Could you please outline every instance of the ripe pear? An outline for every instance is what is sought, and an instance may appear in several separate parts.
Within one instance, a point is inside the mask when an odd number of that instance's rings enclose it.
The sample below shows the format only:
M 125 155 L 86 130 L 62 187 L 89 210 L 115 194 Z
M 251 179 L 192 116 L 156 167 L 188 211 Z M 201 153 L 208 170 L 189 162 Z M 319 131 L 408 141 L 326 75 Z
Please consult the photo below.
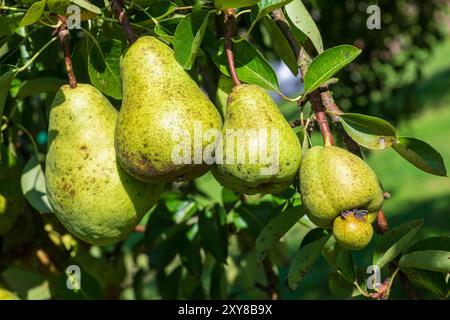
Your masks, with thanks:
M 352 213 L 344 217 L 345 216 L 339 216 L 334 220 L 333 225 L 333 235 L 339 244 L 340 244 L 345 248 L 351 250 L 360 250 L 367 246 L 371 240 L 373 235 L 373 228 L 371 224 L 368 220 L 366 216 L 357 216 Z
M 228 104 L 222 132 L 223 140 L 220 140 L 216 154 L 216 164 L 212 170 L 214 176 L 222 185 L 234 191 L 248 194 L 267 193 L 278 193 L 289 187 L 293 182 L 298 172 L 301 161 L 301 145 L 296 135 L 267 92 L 255 85 L 242 84 L 233 88 L 228 98 Z
M 118 113 L 106 98 L 93 86 L 79 83 L 76 88 L 70 88 L 67 84 L 60 88 L 55 97 L 50 114 L 48 151 L 46 161 L 46 184 L 49 201 L 55 213 L 63 225 L 78 238 L 95 245 L 105 245 L 115 243 L 125 238 L 128 234 L 157 201 L 162 187 L 162 184 L 146 184 L 131 177 L 117 164 L 114 143 L 114 131 Z
M 367 211 L 369 222 L 373 221 L 383 202 L 383 193 L 382 188 L 376 175 L 370 167 L 359 157 L 343 149 L 332 146 L 316 146 L 307 151 L 302 162 L 299 176 L 301 197 L 310 220 L 318 226 L 324 228 L 330 228 L 334 219 L 343 212 L 356 209 Z
M 153 36 L 143 36 L 131 45 L 123 56 L 120 63 L 123 91 L 123 99 L 115 134 L 116 151 L 121 165 L 129 174 L 143 181 L 170 181 L 191 180 L 204 174 L 209 168 L 203 153 L 214 149 L 218 134 L 222 125 L 222 120 L 216 108 L 178 63 L 171 48 Z
M 27 204 L 22 192 L 20 181 L 22 173 L 23 164 L 14 152 L 11 146 L 4 146 L 2 143 L 1 147 L 0 166 L 0 236 L 8 232 L 15 224 L 20 214 L 26 210 Z
M 10 291 L 2 288 L 0 286 L 0 300 L 20 300 L 17 296 L 17 295 Z

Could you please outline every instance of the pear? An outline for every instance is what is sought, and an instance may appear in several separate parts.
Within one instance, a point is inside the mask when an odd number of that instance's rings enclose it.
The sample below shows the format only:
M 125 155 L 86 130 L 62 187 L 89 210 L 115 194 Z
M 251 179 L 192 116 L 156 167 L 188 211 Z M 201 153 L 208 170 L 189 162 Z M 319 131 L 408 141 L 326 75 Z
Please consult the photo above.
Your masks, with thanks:
M 224 186 L 234 191 L 248 194 L 267 193 L 278 193 L 289 187 L 295 179 L 301 162 L 301 145 L 296 135 L 267 92 L 255 85 L 242 84 L 233 88 L 228 98 L 228 102 L 222 135 L 223 139 L 219 141 L 216 153 L 216 163 L 212 170 L 214 177 Z
M 95 245 L 105 245 L 115 243 L 124 239 L 127 235 L 156 202 L 162 188 L 162 184 L 146 184 L 131 177 L 117 164 L 114 143 L 114 131 L 118 113 L 105 97 L 96 88 L 86 84 L 78 84 L 77 88 L 70 88 L 67 84 L 60 88 L 55 97 L 50 111 L 48 153 L 47 152 L 45 177 L 49 201 L 57 217 L 69 231 L 82 240 Z
M 307 151 L 302 162 L 299 176 L 301 197 L 309 219 L 318 226 L 324 228 L 330 228 L 334 219 L 339 215 L 347 211 L 362 210 L 366 211 L 369 222 L 373 221 L 383 202 L 383 193 L 382 188 L 376 175 L 370 167 L 360 158 L 344 149 L 333 146 L 316 146 Z
M 123 99 L 115 134 L 116 151 L 121 165 L 129 174 L 143 181 L 172 181 L 191 180 L 207 172 L 212 161 L 215 145 L 222 123 L 219 112 L 197 85 L 182 68 L 175 59 L 172 49 L 154 37 L 144 36 L 131 45 L 123 56 L 120 63 L 123 91 Z
M 353 213 L 346 216 L 339 216 L 334 220 L 333 225 L 333 235 L 338 243 L 342 245 L 345 248 L 351 250 L 360 250 L 367 246 L 371 240 L 373 235 L 373 229 L 371 224 L 365 216 L 358 216 Z
M 20 300 L 15 293 L 12 292 L 8 290 L 4 289 L 0 287 L 0 300 Z
M 15 224 L 20 214 L 22 214 L 27 209 L 27 204 L 22 192 L 20 181 L 21 178 L 23 165 L 14 152 L 11 145 L 7 147 L 8 146 L 1 145 L 0 168 L 0 236 L 8 232 Z

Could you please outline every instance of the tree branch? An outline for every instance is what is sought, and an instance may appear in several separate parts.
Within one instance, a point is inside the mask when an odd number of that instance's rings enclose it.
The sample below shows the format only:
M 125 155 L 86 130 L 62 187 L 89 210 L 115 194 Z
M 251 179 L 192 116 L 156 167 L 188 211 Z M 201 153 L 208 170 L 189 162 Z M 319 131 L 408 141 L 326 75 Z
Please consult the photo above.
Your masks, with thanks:
M 278 282 L 278 277 L 273 270 L 273 265 L 268 256 L 266 256 L 263 261 L 263 265 L 266 276 L 268 283 L 266 287 L 265 286 L 265 291 L 266 291 L 270 300 L 278 300 L 278 294 L 277 290 Z
M 234 60 L 234 55 L 232 49 L 232 38 L 234 34 L 235 30 L 235 9 L 227 9 L 224 13 L 225 18 L 224 19 L 225 25 L 224 42 L 229 69 L 230 75 L 232 79 L 235 87 L 241 84 L 236 71 Z
M 73 69 L 70 50 L 70 35 L 69 31 L 67 27 L 67 19 L 63 16 L 59 16 L 59 27 L 54 31 L 57 33 L 64 51 L 64 59 L 70 87 L 75 88 L 77 87 L 77 83 L 75 75 Z
M 124 5 L 124 0 L 112 0 L 111 5 L 112 8 L 120 23 L 121 23 L 124 34 L 129 44 L 130 45 L 135 42 L 137 38 L 133 31 L 128 19 L 128 18 L 125 12 Z

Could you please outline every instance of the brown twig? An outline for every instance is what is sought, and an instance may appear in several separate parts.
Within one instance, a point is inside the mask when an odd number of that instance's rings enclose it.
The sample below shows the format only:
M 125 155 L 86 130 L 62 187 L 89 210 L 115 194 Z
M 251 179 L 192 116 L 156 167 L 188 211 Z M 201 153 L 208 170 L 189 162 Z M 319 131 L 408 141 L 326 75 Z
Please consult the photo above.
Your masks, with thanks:
M 383 209 L 380 209 L 378 214 L 377 217 L 377 224 L 379 232 L 379 233 L 383 234 L 388 231 L 389 227 L 388 223 L 385 217 Z
M 225 21 L 224 43 L 229 69 L 230 75 L 232 79 L 235 87 L 241 84 L 239 78 L 238 78 L 234 61 L 234 55 L 232 49 L 232 38 L 234 34 L 235 30 L 235 9 L 227 9 L 224 14 L 225 18 L 224 23 Z
M 133 31 L 128 19 L 128 18 L 125 12 L 124 5 L 124 0 L 112 0 L 111 5 L 112 8 L 120 23 L 121 23 L 124 34 L 129 44 L 130 45 L 135 42 L 137 38 Z
M 77 88 L 77 83 L 75 75 L 73 69 L 70 50 L 70 33 L 67 27 L 67 19 L 63 16 L 59 16 L 59 27 L 54 32 L 57 33 L 64 51 L 64 59 L 70 87 L 73 88 Z
M 134 232 L 139 233 L 144 233 L 146 230 L 145 226 L 139 225 L 138 225 L 134 228 Z

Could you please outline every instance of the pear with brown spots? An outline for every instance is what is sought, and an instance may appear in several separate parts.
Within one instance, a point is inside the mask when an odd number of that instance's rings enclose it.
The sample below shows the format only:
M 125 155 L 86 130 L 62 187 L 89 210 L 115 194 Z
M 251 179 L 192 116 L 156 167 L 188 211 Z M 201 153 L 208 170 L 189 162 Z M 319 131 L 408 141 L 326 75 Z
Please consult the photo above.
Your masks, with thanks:
M 344 149 L 333 146 L 316 146 L 307 151 L 302 162 L 299 174 L 300 190 L 303 204 L 306 209 L 307 215 L 312 222 L 321 228 L 330 228 L 334 219 L 343 212 L 357 209 L 368 211 L 367 220 L 372 223 L 383 203 L 383 191 L 376 174 L 362 159 Z
M 143 36 L 130 46 L 120 61 L 123 92 L 123 99 L 115 134 L 116 151 L 121 165 L 128 173 L 143 181 L 174 181 L 191 180 L 207 172 L 210 164 L 209 159 L 213 158 L 216 139 L 222 125 L 220 114 L 208 98 L 178 63 L 171 48 L 153 36 Z
M 338 243 L 348 250 L 360 250 L 367 246 L 371 240 L 373 235 L 373 228 L 370 222 L 368 221 L 367 216 L 358 216 L 352 213 L 352 214 L 345 216 L 339 216 L 334 220 L 333 225 L 333 235 Z
M 95 245 L 109 245 L 123 240 L 147 212 L 151 209 L 158 199 L 162 188 L 162 184 L 148 184 L 135 179 L 126 173 L 116 161 L 114 142 L 114 133 L 118 112 L 98 90 L 90 85 L 80 84 L 74 89 L 66 85 L 60 88 L 55 97 L 50 114 L 48 151 L 46 161 L 46 185 L 49 201 L 57 217 L 68 230 L 80 239 Z
M 249 194 L 259 194 L 277 193 L 287 189 L 294 181 L 298 172 L 301 160 L 301 145 L 296 135 L 267 92 L 255 85 L 242 84 L 233 88 L 228 98 L 228 103 L 222 133 L 223 140 L 220 140 L 216 153 L 216 164 L 212 170 L 215 177 L 222 185 L 234 191 Z

